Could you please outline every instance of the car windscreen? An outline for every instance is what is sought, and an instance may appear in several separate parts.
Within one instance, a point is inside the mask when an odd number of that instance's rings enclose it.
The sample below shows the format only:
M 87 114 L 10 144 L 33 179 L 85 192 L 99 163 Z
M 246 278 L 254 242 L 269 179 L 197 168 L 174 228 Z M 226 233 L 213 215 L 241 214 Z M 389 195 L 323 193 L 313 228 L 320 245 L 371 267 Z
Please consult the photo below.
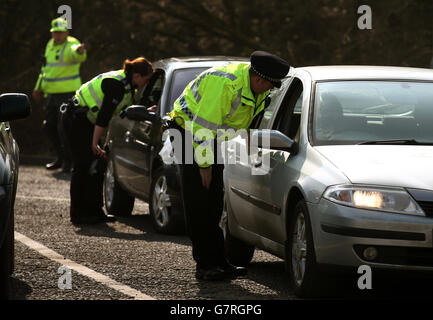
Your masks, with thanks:
M 168 110 L 166 111 L 170 111 L 173 109 L 173 105 L 175 101 L 182 93 L 184 89 L 188 84 L 191 81 L 197 77 L 200 73 L 209 68 L 210 67 L 199 67 L 195 68 L 179 69 L 173 72 L 171 90 L 170 88 Z
M 312 144 L 317 145 L 333 145 L 338 144 L 381 143 L 405 141 L 414 141 L 427 144 L 433 142 L 433 83 L 429 82 L 401 81 L 332 81 L 316 83 L 312 116 Z

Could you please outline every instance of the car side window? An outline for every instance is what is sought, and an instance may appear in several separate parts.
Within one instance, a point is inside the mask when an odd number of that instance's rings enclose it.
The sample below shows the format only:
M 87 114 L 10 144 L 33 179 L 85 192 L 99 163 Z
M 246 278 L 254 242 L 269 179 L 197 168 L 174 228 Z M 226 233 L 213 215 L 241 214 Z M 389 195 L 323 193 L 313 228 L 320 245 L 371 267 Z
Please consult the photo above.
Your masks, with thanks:
M 294 79 L 282 102 L 275 120 L 273 124 L 273 129 L 278 130 L 286 135 L 291 139 L 295 139 L 296 136 L 299 129 L 302 109 L 303 88 L 301 79 L 295 78 Z
M 145 106 L 150 107 L 154 105 L 160 105 L 160 98 L 161 100 L 163 85 L 164 87 L 165 74 L 163 70 L 158 69 L 155 74 L 151 79 L 146 87 L 140 100 L 140 104 Z
M 290 79 L 288 79 L 283 82 L 281 88 L 276 88 L 271 91 L 270 97 L 271 101 L 269 105 L 264 111 L 263 115 L 261 117 L 260 122 L 258 126 L 258 129 L 266 129 L 269 127 L 272 116 L 274 113 L 281 100 L 281 96 L 283 95 L 286 90 L 285 90 L 287 87 Z

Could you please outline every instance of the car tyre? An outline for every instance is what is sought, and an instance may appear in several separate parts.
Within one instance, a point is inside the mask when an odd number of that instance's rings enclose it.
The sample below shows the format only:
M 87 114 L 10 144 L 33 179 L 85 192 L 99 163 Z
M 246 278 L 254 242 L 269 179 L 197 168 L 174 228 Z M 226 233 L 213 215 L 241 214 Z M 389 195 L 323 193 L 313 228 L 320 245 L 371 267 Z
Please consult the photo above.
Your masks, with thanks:
M 310 219 L 305 201 L 301 200 L 297 204 L 291 217 L 289 230 L 285 248 L 286 254 L 285 264 L 289 275 L 290 281 L 296 295 L 300 297 L 312 297 L 318 294 L 317 289 L 321 287 L 320 276 L 315 257 L 315 252 Z
M 231 264 L 235 266 L 245 267 L 252 261 L 255 251 L 255 247 L 244 242 L 231 235 L 229 229 L 228 223 L 228 219 L 227 202 L 224 196 L 224 204 L 221 222 L 222 230 L 223 228 L 225 246 L 224 244 L 225 254 L 226 260 Z
M 176 234 L 181 232 L 183 225 L 184 227 L 183 221 L 180 216 L 174 214 L 174 211 L 172 205 L 172 196 L 170 195 L 166 177 L 163 167 L 158 167 L 154 173 L 150 188 L 149 203 L 149 211 L 154 229 L 159 233 L 170 234 Z
M 135 198 L 126 192 L 120 185 L 115 176 L 114 169 L 114 165 L 112 159 L 109 159 L 108 161 L 106 170 L 104 176 L 104 198 L 105 206 L 107 213 L 112 215 L 119 216 L 130 216 L 133 210 Z

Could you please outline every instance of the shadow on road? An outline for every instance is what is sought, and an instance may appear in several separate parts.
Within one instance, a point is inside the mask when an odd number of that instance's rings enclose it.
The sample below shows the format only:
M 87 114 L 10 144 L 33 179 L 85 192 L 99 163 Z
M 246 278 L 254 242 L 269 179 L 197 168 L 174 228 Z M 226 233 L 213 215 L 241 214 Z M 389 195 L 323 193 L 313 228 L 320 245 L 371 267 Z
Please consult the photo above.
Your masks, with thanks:
M 31 294 L 33 290 L 31 286 L 30 286 L 25 282 L 16 278 L 12 277 L 11 276 L 10 283 L 10 295 L 9 299 L 12 300 L 27 300 L 27 296 Z
M 58 180 L 69 181 L 70 181 L 71 177 L 71 173 L 67 173 L 60 171 L 56 171 L 51 173 L 52 177 L 53 177 Z
M 121 232 L 117 231 L 111 223 L 102 223 L 90 225 L 84 225 L 77 227 L 76 233 L 80 235 L 100 237 L 114 238 L 126 240 L 142 240 L 150 242 L 152 241 L 163 242 L 168 242 L 185 245 L 189 245 L 190 243 L 188 238 L 183 235 L 169 235 L 158 233 L 154 230 L 149 214 L 132 215 L 128 217 L 116 217 L 117 221 L 125 225 L 133 228 L 142 232 L 141 234 Z

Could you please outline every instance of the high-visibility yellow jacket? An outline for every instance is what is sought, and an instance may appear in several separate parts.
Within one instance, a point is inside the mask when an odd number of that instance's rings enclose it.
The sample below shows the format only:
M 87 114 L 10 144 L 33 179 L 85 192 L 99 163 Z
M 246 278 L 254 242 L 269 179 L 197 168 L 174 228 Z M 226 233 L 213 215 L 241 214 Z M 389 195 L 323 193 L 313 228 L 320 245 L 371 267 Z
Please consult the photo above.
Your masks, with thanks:
M 253 120 L 265 107 L 265 100 L 270 91 L 255 96 L 250 87 L 249 63 L 234 63 L 226 66 L 208 69 L 202 73 L 185 88 L 182 94 L 175 102 L 170 116 L 181 126 L 192 133 L 195 154 L 200 153 L 207 159 L 213 159 L 212 150 L 206 147 L 211 139 L 220 138 L 229 139 L 234 137 L 233 132 L 242 129 L 248 129 Z M 207 167 L 213 164 L 210 160 L 202 163 L 198 163 L 200 167 Z M 210 152 L 211 156 L 206 156 L 207 152 Z
M 95 124 L 99 112 L 104 98 L 104 93 L 102 89 L 102 81 L 107 78 L 113 78 L 123 83 L 125 89 L 125 93 L 122 99 L 119 103 L 114 112 L 113 115 L 117 115 L 124 107 L 132 104 L 133 100 L 132 88 L 126 77 L 124 70 L 118 70 L 116 71 L 112 71 L 101 74 L 95 77 L 84 84 L 76 91 L 75 98 L 78 99 L 80 106 L 89 108 L 87 113 L 87 117 L 91 123 Z
M 75 37 L 68 36 L 62 44 L 56 45 L 53 39 L 50 39 L 47 44 L 45 51 L 45 64 L 42 68 L 36 84 L 34 90 L 41 91 L 47 94 L 63 93 L 76 91 L 81 85 L 81 80 L 79 72 L 80 64 L 86 60 L 87 54 L 85 50 L 82 55 L 77 52 L 77 47 L 81 44 Z

